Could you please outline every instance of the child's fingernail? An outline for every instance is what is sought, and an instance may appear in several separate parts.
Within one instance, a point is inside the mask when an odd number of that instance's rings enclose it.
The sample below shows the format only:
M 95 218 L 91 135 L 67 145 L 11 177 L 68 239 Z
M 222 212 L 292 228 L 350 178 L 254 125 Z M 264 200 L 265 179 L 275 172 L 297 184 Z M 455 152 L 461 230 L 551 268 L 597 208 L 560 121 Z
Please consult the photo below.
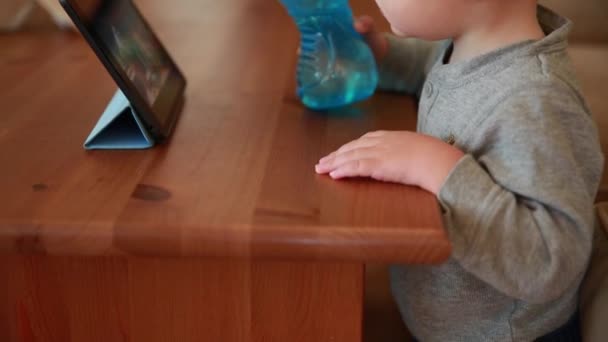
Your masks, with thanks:
M 329 155 L 324 157 L 319 160 L 320 164 L 323 164 L 329 161 L 333 156 L 333 154 L 331 154 Z

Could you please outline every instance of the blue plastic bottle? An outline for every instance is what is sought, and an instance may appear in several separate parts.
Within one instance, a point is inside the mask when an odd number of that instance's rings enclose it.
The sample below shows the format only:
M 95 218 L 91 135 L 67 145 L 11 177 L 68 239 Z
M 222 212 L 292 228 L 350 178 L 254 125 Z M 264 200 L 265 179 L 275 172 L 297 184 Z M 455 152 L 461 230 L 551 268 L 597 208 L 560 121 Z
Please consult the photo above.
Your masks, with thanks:
M 378 81 L 378 74 L 373 53 L 360 35 L 353 28 L 353 15 L 347 0 L 280 0 L 296 23 L 301 35 L 300 55 L 297 70 L 297 92 L 304 105 L 315 110 L 321 110 L 344 106 L 370 97 L 375 91 Z

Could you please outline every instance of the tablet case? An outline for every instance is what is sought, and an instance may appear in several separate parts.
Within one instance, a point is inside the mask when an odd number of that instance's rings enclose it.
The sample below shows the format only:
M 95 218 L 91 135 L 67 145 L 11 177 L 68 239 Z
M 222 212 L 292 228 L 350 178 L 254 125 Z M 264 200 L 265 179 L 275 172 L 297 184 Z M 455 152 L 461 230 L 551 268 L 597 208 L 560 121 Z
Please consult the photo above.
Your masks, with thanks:
M 118 89 L 94 128 L 84 143 L 84 149 L 144 149 L 152 147 L 155 143 L 153 138 L 148 132 L 136 112 L 120 89 Z

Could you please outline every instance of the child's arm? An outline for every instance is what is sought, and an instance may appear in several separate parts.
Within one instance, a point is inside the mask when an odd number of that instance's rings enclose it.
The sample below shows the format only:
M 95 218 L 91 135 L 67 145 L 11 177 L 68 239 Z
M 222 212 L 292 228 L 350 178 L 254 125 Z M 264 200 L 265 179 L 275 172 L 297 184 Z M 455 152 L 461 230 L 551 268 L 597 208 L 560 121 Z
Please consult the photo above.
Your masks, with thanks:
M 379 89 L 383 90 L 403 92 L 414 95 L 419 96 L 427 74 L 441 52 L 447 44 L 443 42 L 429 42 L 411 38 L 407 39 L 388 34 L 379 33 L 375 30 L 373 18 L 364 16 L 357 19 L 355 23 L 355 29 L 362 34 L 374 53 L 379 67 Z
M 533 303 L 546 302 L 556 299 L 567 290 L 578 285 L 584 273 L 590 255 L 594 224 L 593 204 L 602 172 L 603 160 L 596 129 L 589 115 L 570 91 L 527 89 L 497 107 L 493 116 L 479 130 L 492 133 L 480 138 L 476 145 L 484 146 L 478 155 L 469 155 L 462 159 L 446 180 L 437 197 L 446 211 L 445 218 L 446 228 L 453 245 L 453 256 L 466 270 L 509 296 Z
M 380 180 L 420 186 L 435 193 L 445 211 L 445 225 L 454 250 L 452 256 L 465 269 L 508 296 L 530 302 L 546 302 L 557 298 L 566 290 L 577 285 L 583 274 L 590 254 L 594 218 L 593 205 L 602 171 L 603 161 L 595 126 L 579 101 L 567 90 L 561 91 L 551 88 L 541 91 L 537 88 L 522 90 L 497 107 L 478 129 L 487 134 L 480 134 L 467 143 L 476 146 L 474 154 L 463 156 L 462 152 L 434 138 L 409 132 L 385 132 L 373 133 L 346 145 L 322 160 L 316 167 L 318 173 L 328 173 L 334 178 L 367 176 Z

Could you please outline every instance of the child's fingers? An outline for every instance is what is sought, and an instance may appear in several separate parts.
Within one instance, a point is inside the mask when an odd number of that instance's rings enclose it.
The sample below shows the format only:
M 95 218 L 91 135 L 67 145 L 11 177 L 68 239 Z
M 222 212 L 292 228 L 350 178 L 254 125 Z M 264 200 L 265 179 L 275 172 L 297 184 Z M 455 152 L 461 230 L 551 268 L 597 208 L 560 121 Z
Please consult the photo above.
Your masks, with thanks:
M 376 164 L 375 160 L 369 159 L 361 159 L 355 160 L 342 165 L 338 168 L 334 170 L 329 174 L 332 179 L 340 179 L 350 177 L 369 177 L 371 176 Z
M 373 18 L 369 16 L 362 16 L 355 20 L 354 26 L 355 30 L 364 37 L 367 42 L 372 49 L 374 55 L 378 61 L 382 60 L 387 50 L 387 44 L 388 44 L 384 35 L 376 31 L 376 30 Z
M 340 168 L 344 165 L 356 160 L 361 160 L 373 158 L 377 157 L 377 150 L 374 148 L 360 148 L 337 154 L 329 159 L 316 165 L 315 170 L 316 168 L 317 173 L 328 173 Z
M 339 149 L 320 159 L 318 163 L 323 163 L 330 159 L 334 158 L 335 156 L 349 151 L 354 149 L 363 148 L 368 148 L 376 146 L 380 142 L 376 138 L 382 135 L 378 135 L 384 133 L 380 132 L 372 132 L 374 133 L 369 133 L 340 147 Z
M 367 137 L 365 138 L 361 138 L 348 143 L 339 148 L 335 153 L 338 155 L 357 149 L 374 147 L 378 145 L 380 141 L 378 139 L 371 137 Z
M 367 34 L 374 31 L 374 19 L 369 16 L 362 16 L 358 18 L 357 18 L 354 25 L 355 26 L 355 30 L 361 34 Z

